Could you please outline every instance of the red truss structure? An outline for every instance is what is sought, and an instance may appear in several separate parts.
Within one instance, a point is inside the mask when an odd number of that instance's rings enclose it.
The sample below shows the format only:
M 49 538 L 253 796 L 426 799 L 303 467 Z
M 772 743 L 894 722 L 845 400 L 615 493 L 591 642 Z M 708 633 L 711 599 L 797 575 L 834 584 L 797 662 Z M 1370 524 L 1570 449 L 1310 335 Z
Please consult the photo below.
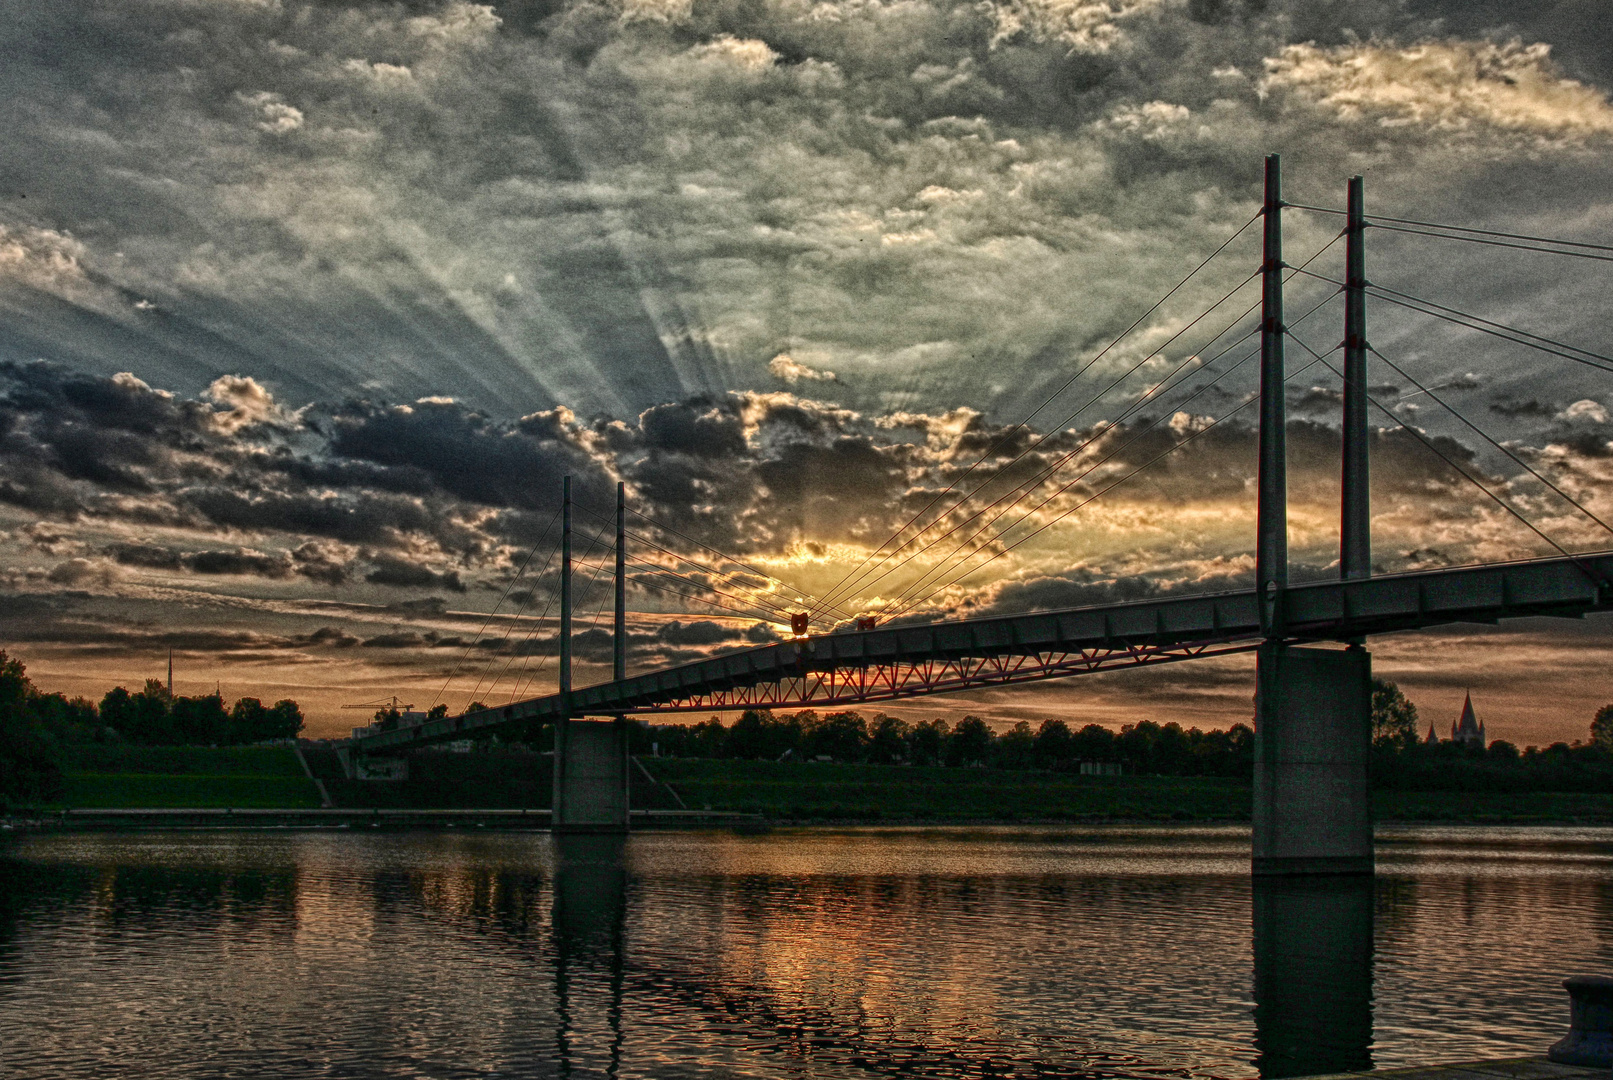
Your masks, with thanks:
M 1114 669 L 1140 667 L 1252 651 L 1258 647 L 1258 642 L 1199 642 L 1164 645 L 1133 645 L 1035 653 L 887 662 L 814 670 L 773 681 L 687 695 L 633 710 L 635 714 L 721 711 L 747 708 L 822 707 L 846 706 L 1065 677 Z

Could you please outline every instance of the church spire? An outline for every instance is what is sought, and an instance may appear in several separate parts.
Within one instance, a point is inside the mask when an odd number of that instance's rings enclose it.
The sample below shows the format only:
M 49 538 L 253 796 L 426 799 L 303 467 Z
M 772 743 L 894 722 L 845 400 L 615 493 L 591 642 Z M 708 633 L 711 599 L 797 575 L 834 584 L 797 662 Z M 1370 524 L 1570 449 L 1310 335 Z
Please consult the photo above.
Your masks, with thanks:
M 1478 722 L 1472 705 L 1470 691 L 1465 698 L 1463 708 L 1459 719 L 1453 727 L 1453 740 L 1481 747 L 1485 746 L 1485 734 L 1483 726 Z

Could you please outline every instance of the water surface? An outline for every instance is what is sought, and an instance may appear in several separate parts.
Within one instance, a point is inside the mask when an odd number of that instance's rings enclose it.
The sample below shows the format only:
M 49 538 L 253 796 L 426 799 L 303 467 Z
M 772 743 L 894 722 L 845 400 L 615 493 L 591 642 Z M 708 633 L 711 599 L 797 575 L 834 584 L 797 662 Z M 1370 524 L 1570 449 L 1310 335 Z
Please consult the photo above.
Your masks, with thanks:
M 9 1077 L 293 1077 L 1256 1077 L 1545 1052 L 1566 1024 L 1562 976 L 1613 967 L 1613 829 L 1426 829 L 1380 834 L 1376 881 L 1251 885 L 1247 829 L 1111 827 L 636 834 L 625 842 L 524 833 L 219 832 L 16 836 L 0 845 L 0 1074 Z

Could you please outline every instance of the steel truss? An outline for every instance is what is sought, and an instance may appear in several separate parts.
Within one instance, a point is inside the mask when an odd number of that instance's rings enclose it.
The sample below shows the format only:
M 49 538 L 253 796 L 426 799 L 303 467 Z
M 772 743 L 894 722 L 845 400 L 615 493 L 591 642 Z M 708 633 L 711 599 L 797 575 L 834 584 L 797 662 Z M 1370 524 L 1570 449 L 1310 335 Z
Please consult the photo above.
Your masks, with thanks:
M 844 706 L 1050 679 L 1253 651 L 1259 642 L 1220 640 L 1156 645 L 1117 645 L 1113 647 L 876 663 L 831 667 L 748 686 L 684 695 L 658 704 L 633 707 L 631 714 L 727 711 L 750 708 L 815 707 Z

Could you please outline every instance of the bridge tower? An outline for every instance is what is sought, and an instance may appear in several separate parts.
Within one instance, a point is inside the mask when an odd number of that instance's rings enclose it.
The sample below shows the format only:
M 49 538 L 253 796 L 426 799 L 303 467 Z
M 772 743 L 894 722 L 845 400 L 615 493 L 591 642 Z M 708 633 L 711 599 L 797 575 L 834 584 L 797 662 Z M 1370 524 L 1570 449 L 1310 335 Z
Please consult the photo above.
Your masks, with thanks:
M 1288 637 L 1285 614 L 1287 581 L 1287 512 L 1282 290 L 1281 171 L 1277 154 L 1266 159 L 1256 569 L 1257 596 L 1264 639 L 1257 656 L 1252 872 L 1258 876 L 1373 872 L 1373 853 L 1368 778 L 1370 739 L 1370 657 L 1358 639 L 1341 648 L 1302 644 Z M 1347 264 L 1344 484 L 1341 566 L 1345 578 L 1367 577 L 1369 568 L 1366 450 L 1363 218 L 1360 177 L 1350 182 Z
M 551 828 L 556 833 L 599 833 L 626 832 L 629 820 L 629 753 L 627 721 L 620 715 L 606 720 L 583 720 L 572 716 L 572 518 L 571 477 L 563 480 L 559 692 L 562 702 L 561 717 L 555 723 Z M 619 680 L 625 676 L 625 497 L 622 483 L 617 490 L 614 677 Z

